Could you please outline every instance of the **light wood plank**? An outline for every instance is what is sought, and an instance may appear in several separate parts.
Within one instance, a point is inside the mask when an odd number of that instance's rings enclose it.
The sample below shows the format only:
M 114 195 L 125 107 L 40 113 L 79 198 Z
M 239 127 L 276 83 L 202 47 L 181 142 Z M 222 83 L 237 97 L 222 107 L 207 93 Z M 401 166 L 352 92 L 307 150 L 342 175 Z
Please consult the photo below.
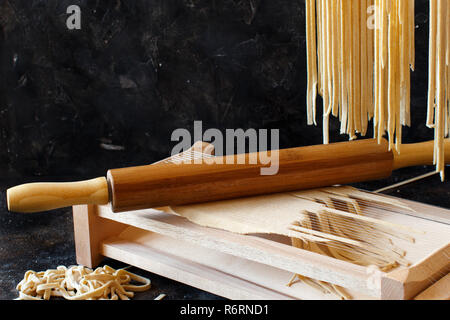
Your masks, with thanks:
M 291 277 L 292 273 L 265 265 L 181 241 L 165 236 L 132 227 L 128 227 L 119 237 L 114 237 L 103 242 L 101 251 L 103 255 L 122 261 L 163 276 L 212 293 L 231 299 L 327 299 L 337 299 L 333 295 L 325 294 L 302 283 L 297 283 L 290 287 L 286 285 Z
M 343 287 L 352 289 L 376 298 L 380 296 L 379 286 L 368 286 L 369 280 L 374 278 L 368 273 L 366 268 L 325 256 L 266 239 L 253 236 L 245 236 L 211 228 L 200 227 L 182 218 L 151 209 L 135 211 L 124 213 L 113 213 L 108 206 L 98 206 L 98 216 L 142 229 L 162 234 L 173 238 L 202 246 L 211 249 L 275 267 L 294 273 L 298 273 L 308 277 L 323 281 L 330 282 Z
M 414 300 L 450 300 L 450 274 L 447 274 L 446 276 L 442 278 L 434 284 L 415 297 Z

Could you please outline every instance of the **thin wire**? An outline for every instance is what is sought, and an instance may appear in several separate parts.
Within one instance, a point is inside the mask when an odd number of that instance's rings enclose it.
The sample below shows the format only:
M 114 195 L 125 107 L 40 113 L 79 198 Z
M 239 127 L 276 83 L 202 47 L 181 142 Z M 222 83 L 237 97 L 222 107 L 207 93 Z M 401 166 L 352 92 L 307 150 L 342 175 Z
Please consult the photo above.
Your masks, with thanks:
M 390 216 L 393 214 L 381 211 L 375 210 L 377 209 L 371 209 L 370 207 L 367 207 L 363 208 L 359 208 L 361 209 L 361 213 L 370 217 L 375 217 L 379 219 L 383 217 Z M 429 232 L 424 232 L 427 236 L 426 238 L 430 239 L 434 239 L 440 242 L 442 242 L 442 237 L 435 236 L 435 235 Z M 342 210 L 348 210 L 348 208 L 344 205 L 340 203 L 333 203 L 333 205 L 334 205 Z M 398 214 L 407 215 L 409 214 L 405 213 L 395 212 Z M 419 219 L 423 219 L 424 218 L 413 216 Z M 349 212 L 352 213 L 354 212 Z
M 377 238 L 370 236 L 364 239 L 361 234 L 355 233 L 349 233 L 342 230 L 336 230 L 340 224 L 332 221 L 327 221 L 330 225 L 335 233 L 331 232 L 321 232 L 325 235 L 322 237 L 326 237 L 326 234 L 338 236 L 342 238 L 349 237 L 348 239 L 360 242 L 362 244 L 375 247 L 379 249 L 384 249 L 384 247 L 380 248 L 379 238 Z M 310 219 L 310 223 L 312 227 L 317 227 L 315 228 L 323 229 L 324 225 Z M 396 250 L 400 250 L 406 253 L 406 250 L 400 248 L 396 246 L 392 243 L 390 244 L 393 248 L 390 249 L 403 257 L 404 255 L 397 252 Z M 379 232 L 388 239 L 385 240 L 391 240 L 385 235 L 383 235 L 383 232 Z M 346 236 L 342 236 L 337 232 L 340 232 Z M 350 238 L 352 236 L 360 237 L 358 238 Z M 369 242 L 370 238 L 374 240 L 373 242 Z M 335 239 L 334 239 L 336 241 L 340 241 Z M 303 232 L 305 231 L 300 231 Z M 350 244 L 353 245 L 355 244 Z
M 405 181 L 381 188 L 372 192 L 376 193 L 379 193 L 399 187 L 412 183 L 417 181 L 440 173 L 436 171 L 434 171 L 423 175 L 421 175 L 417 177 L 405 180 Z
M 341 250 L 348 253 L 353 256 L 355 255 L 360 256 L 358 260 L 355 257 L 351 258 L 345 257 L 346 260 L 354 261 L 369 260 L 374 260 L 378 261 L 379 267 L 383 267 L 379 264 L 384 264 L 388 265 L 396 262 L 403 265 L 411 264 L 407 260 L 405 264 L 405 259 L 396 259 L 392 257 L 387 257 L 382 255 L 360 247 L 355 247 L 351 245 L 343 244 L 332 242 L 330 243 L 328 242 L 324 244 L 320 243 L 316 243 L 316 245 L 322 245 L 326 247 L 323 249 L 319 252 L 308 249 L 302 248 L 305 250 L 311 251 L 325 255 L 330 256 L 324 252 L 322 250 L 329 251 L 326 249 L 336 249 Z M 343 260 L 330 251 L 331 256 L 333 258 L 340 260 Z M 366 266 L 370 264 L 364 263 L 357 263 Z M 309 241 L 301 240 L 306 243 Z
M 405 215 L 411 216 L 408 212 L 402 211 L 397 211 L 389 210 L 389 213 L 385 212 L 387 208 L 390 208 L 394 205 L 385 203 L 378 205 L 380 203 L 369 202 L 362 199 L 354 199 L 357 198 L 351 195 L 347 195 L 350 199 L 348 200 L 356 200 L 359 207 L 359 211 L 365 216 L 381 220 L 382 217 L 392 216 L 392 212 L 393 213 L 404 216 Z M 308 201 L 316 201 L 320 200 L 323 205 L 327 206 L 326 200 L 332 200 L 333 206 L 337 207 L 342 211 L 346 211 L 350 213 L 355 213 L 349 210 L 348 206 L 353 207 L 358 214 L 358 208 L 355 208 L 353 202 L 346 202 L 341 199 L 335 199 L 333 194 L 326 192 L 322 194 L 321 200 L 317 195 L 316 197 L 310 196 L 310 198 L 306 197 L 302 197 L 301 194 L 291 194 L 292 196 Z M 442 243 L 442 238 L 437 237 L 433 237 L 428 231 L 427 233 L 429 238 L 439 239 Z M 413 215 L 414 218 L 424 220 L 424 218 L 417 216 Z M 447 225 L 445 223 L 439 222 L 443 225 Z M 425 219 L 427 222 L 429 220 Z
M 354 249 L 352 250 L 344 249 L 342 245 L 340 245 L 333 243 L 328 243 L 323 245 L 343 250 L 351 253 L 354 254 Z M 445 273 L 441 271 L 437 271 L 433 277 L 429 281 L 433 283 L 434 282 L 436 277 L 445 275 Z M 309 223 L 313 226 L 318 226 L 322 228 L 319 229 L 323 229 L 322 226 L 312 219 L 311 218 L 309 214 L 308 216 L 310 219 Z M 334 226 L 338 225 L 342 225 L 342 223 L 336 222 L 336 221 L 332 223 L 332 221 L 330 221 L 331 225 Z M 371 253 L 372 259 L 374 254 L 372 251 Z M 344 221 L 343 225 L 349 224 Z M 379 230 L 377 231 L 384 232 L 380 230 Z M 333 218 L 335 217 L 331 217 L 329 218 Z M 348 206 L 347 209 L 349 209 Z M 357 223 L 360 224 L 362 223 Z M 425 239 L 420 239 L 423 240 Z M 427 241 L 422 241 L 425 242 Z M 337 258 L 339 257 L 334 257 Z M 382 258 L 384 257 L 379 257 Z
M 379 240 L 379 238 L 370 234 L 368 231 L 360 232 L 364 230 L 364 227 L 372 228 L 376 231 L 382 233 L 386 233 L 381 230 L 376 229 L 371 226 L 365 226 L 362 224 L 352 224 L 343 222 L 343 223 L 338 221 L 337 219 L 334 219 L 334 221 L 329 221 L 332 223 L 331 227 L 337 227 L 346 228 L 346 229 L 351 231 L 350 233 L 351 235 L 360 237 L 362 242 L 373 239 L 374 240 Z M 319 228 L 323 227 L 320 223 L 315 221 L 311 221 L 314 225 L 314 226 Z M 364 235 L 364 233 L 367 234 L 367 237 L 362 238 Z M 344 232 L 345 234 L 349 234 L 349 232 Z M 351 226 L 353 225 L 357 226 L 355 227 Z M 332 216 L 331 219 L 333 219 Z
M 370 256 L 367 258 L 367 253 L 361 252 L 355 252 L 355 248 L 352 248 L 352 245 L 342 245 L 332 242 L 333 243 L 322 244 L 326 247 L 333 248 L 345 251 L 351 253 L 351 255 L 360 255 L 364 259 L 374 260 L 378 260 L 379 264 L 383 262 L 387 258 L 368 249 L 359 247 L 358 249 L 364 251 L 364 250 L 370 252 Z M 392 257 L 389 257 L 388 261 L 384 262 L 390 264 L 395 263 L 401 263 L 406 264 L 405 263 L 409 264 L 409 261 L 405 261 L 402 257 L 396 259 Z M 431 279 L 428 280 L 432 283 L 440 279 L 440 278 L 447 273 L 438 270 L 434 274 Z M 348 260 L 355 262 L 356 258 L 353 257 L 352 259 L 345 257 Z M 311 225 L 316 224 L 312 220 L 308 221 Z M 322 249 L 317 253 L 325 254 Z M 334 258 L 339 259 L 339 258 L 331 252 Z M 437 280 L 434 279 L 437 278 Z
M 328 236 L 335 236 L 329 233 L 323 233 L 322 237 L 345 244 L 351 247 L 356 247 L 360 250 L 364 252 L 368 252 L 372 255 L 376 255 L 382 257 L 389 260 L 400 261 L 406 261 L 403 254 L 397 252 L 392 249 L 391 250 L 387 250 L 371 243 L 364 243 L 360 241 L 349 238 L 348 240 L 353 241 L 358 243 L 350 243 L 346 242 L 342 236 L 336 239 Z M 307 235 L 310 234 L 306 231 L 296 229 L 296 226 L 292 226 L 290 230 L 298 232 L 301 234 L 305 234 Z M 338 247 L 330 243 L 325 244 L 329 247 Z M 314 234 L 316 237 L 320 235 Z M 314 231 L 313 228 L 309 230 Z M 338 239 L 342 238 L 342 240 Z
M 390 234 L 395 237 L 400 238 L 406 241 L 411 242 L 409 239 L 405 239 L 405 235 L 409 238 L 413 238 L 417 241 L 418 240 L 422 242 L 430 244 L 435 245 L 442 243 L 442 237 L 436 236 L 429 232 L 425 232 L 421 230 L 417 230 L 417 235 L 414 237 L 404 230 L 401 231 L 402 237 L 399 235 L 399 231 L 393 227 L 383 225 L 378 227 L 379 229 L 383 228 L 382 232 Z M 338 210 L 351 214 L 353 213 L 356 217 L 340 216 L 338 217 L 352 219 L 352 222 L 348 221 L 344 222 L 343 221 L 344 225 L 355 226 L 356 231 L 361 227 L 362 223 L 371 223 L 363 220 L 356 220 L 362 216 L 366 216 L 366 212 L 362 211 L 363 215 L 357 215 L 352 212 L 348 211 L 347 206 L 342 210 Z M 334 215 L 334 212 L 327 211 L 325 212 L 329 214 Z M 396 233 L 390 233 L 384 229 L 386 229 Z M 325 210 L 329 208 L 324 205 L 323 209 Z M 384 221 L 378 218 L 377 216 L 377 220 Z M 388 215 L 386 212 L 382 214 Z M 335 220 L 336 218 L 332 216 Z M 420 237 L 417 236 L 420 235 Z
M 331 219 L 335 217 L 325 217 L 330 219 L 323 223 L 317 222 L 319 218 L 312 213 L 302 212 L 303 214 L 307 214 L 310 220 L 303 219 L 303 224 L 300 220 L 298 223 L 304 227 L 313 230 L 317 231 L 316 229 L 323 230 L 326 225 L 324 224 L 329 224 L 334 232 L 333 232 L 328 228 L 331 232 L 327 232 L 319 231 L 324 234 L 321 236 L 326 238 L 326 235 L 335 235 L 345 239 L 345 236 L 349 237 L 348 232 L 348 225 L 352 225 L 349 224 L 337 222 Z M 364 239 L 355 239 L 349 238 L 347 239 L 357 241 L 369 247 L 371 246 L 380 249 L 384 249 L 379 247 L 379 243 L 368 242 L 368 240 L 373 239 L 379 240 L 378 239 L 370 235 Z M 397 252 L 396 250 L 400 250 L 406 253 L 406 251 L 392 244 L 393 248 L 389 252 L 393 251 L 401 257 L 405 256 Z M 338 229 L 339 226 L 344 226 L 347 230 L 347 232 Z M 359 225 L 358 231 L 363 230 L 363 225 Z M 354 232 L 352 233 L 360 238 L 363 236 Z M 343 237 L 337 232 L 339 231 L 345 235 Z M 295 230 L 300 232 L 307 233 L 307 231 Z M 391 239 L 384 235 L 387 241 Z M 343 240 L 333 239 L 335 241 L 341 241 Z M 380 230 L 377 230 L 382 234 L 384 233 Z M 351 228 L 349 229 L 355 230 L 355 228 Z M 350 244 L 350 245 L 358 246 L 354 244 Z M 350 234 L 353 232 L 351 230 Z M 319 234 L 315 236 L 320 236 Z M 306 224 L 309 223 L 309 226 Z M 307 221 L 307 223 L 304 222 Z

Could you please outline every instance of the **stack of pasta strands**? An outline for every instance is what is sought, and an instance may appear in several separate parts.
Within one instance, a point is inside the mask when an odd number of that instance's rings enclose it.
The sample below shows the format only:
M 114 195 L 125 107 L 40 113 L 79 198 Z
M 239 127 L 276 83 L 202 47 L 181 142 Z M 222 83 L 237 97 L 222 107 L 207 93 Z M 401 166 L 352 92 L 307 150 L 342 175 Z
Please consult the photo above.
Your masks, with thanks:
M 307 60 L 308 79 L 307 92 L 307 120 L 309 125 L 316 124 L 316 102 L 317 94 L 321 95 L 323 100 L 323 143 L 329 143 L 329 121 L 331 115 L 340 119 L 340 133 L 348 135 L 350 139 L 356 139 L 358 134 L 366 136 L 369 124 L 372 119 L 374 137 L 380 141 L 386 132 L 389 140 L 389 149 L 401 153 L 402 126 L 410 126 L 410 93 L 411 87 L 410 70 L 414 71 L 415 61 L 415 11 L 414 0 L 306 0 Z M 450 31 L 448 1 L 430 0 L 430 76 L 428 114 L 427 125 L 435 128 L 435 164 L 443 179 L 444 165 L 444 137 L 450 134 L 449 89 L 449 35 Z

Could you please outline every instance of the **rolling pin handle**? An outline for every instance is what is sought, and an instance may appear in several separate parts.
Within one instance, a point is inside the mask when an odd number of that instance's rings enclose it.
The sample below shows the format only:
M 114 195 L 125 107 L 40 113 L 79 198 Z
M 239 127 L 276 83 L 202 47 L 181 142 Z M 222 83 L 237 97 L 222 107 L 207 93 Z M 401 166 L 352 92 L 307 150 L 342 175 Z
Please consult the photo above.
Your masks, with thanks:
M 27 213 L 43 211 L 83 204 L 94 204 L 101 205 L 109 203 L 108 183 L 104 177 L 94 179 L 76 182 L 62 183 L 33 183 L 25 184 L 13 187 L 7 190 L 7 203 L 9 211 Z
M 408 167 L 422 165 L 434 165 L 434 141 L 428 141 L 426 142 L 417 143 L 409 144 L 405 144 L 401 146 L 401 153 L 393 152 L 394 155 L 393 170 Z M 450 139 L 444 139 L 445 160 L 444 158 L 446 164 L 450 164 Z

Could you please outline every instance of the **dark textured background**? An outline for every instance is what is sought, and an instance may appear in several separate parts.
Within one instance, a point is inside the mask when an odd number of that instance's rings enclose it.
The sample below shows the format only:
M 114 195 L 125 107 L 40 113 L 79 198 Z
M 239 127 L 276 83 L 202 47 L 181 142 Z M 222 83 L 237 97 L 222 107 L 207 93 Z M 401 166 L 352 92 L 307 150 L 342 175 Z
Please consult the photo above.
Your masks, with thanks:
M 45 1 L 15 0 L 0 0 L 0 149 L 6 151 L 0 154 L 0 174 L 14 177 L 75 175 L 86 177 L 101 175 L 109 168 L 149 163 L 167 156 L 173 146 L 169 137 L 175 128 L 192 128 L 194 120 L 203 120 L 203 128 L 281 128 L 280 147 L 289 147 L 321 143 L 321 127 L 306 127 L 305 97 L 306 75 L 304 1 L 286 0 L 199 1 L 191 0 L 76 1 L 52 0 Z M 405 141 L 415 141 L 432 137 L 432 130 L 425 128 L 427 69 L 427 1 L 417 1 L 417 69 L 413 75 L 412 100 L 413 130 L 405 129 Z M 82 11 L 82 30 L 67 30 L 65 9 L 71 4 L 78 4 Z M 123 146 L 124 151 L 109 151 L 102 148 L 101 143 Z M 336 121 L 331 125 L 332 141 L 347 139 L 338 135 Z
M 61 264 L 75 264 L 71 214 L 69 209 L 31 215 L 8 213 L 5 208 L 5 189 L 15 184 L 43 180 L 70 180 L 101 176 L 110 168 L 150 163 L 168 156 L 174 144 L 169 139 L 175 128 L 192 129 L 194 120 L 203 120 L 203 128 L 280 128 L 280 148 L 322 143 L 322 127 L 307 127 L 305 110 L 306 74 L 304 1 L 290 0 L 138 0 L 132 1 L 0 0 L 0 151 L 0 287 L 0 298 L 9 299 L 18 295 L 13 288 L 27 269 L 43 270 Z M 416 1 L 416 71 L 412 75 L 412 128 L 404 128 L 405 142 L 417 142 L 433 138 L 433 132 L 425 127 L 427 74 L 428 1 Z M 413 186 L 394 191 L 399 196 L 449 207 L 448 183 L 441 184 L 436 176 Z M 174 298 L 213 298 L 153 275 L 161 289 Z M 432 168 L 423 167 L 402 170 L 387 180 L 357 185 L 369 190 L 426 172 Z M 81 30 L 67 30 L 65 9 L 72 4 L 80 5 L 82 12 Z M 337 135 L 337 121 L 331 121 L 331 141 L 345 140 L 346 136 Z M 102 144 L 119 146 L 124 150 L 113 151 L 105 149 Z M 146 298 L 158 295 L 153 290 Z M 318 107 L 318 120 L 322 116 Z

